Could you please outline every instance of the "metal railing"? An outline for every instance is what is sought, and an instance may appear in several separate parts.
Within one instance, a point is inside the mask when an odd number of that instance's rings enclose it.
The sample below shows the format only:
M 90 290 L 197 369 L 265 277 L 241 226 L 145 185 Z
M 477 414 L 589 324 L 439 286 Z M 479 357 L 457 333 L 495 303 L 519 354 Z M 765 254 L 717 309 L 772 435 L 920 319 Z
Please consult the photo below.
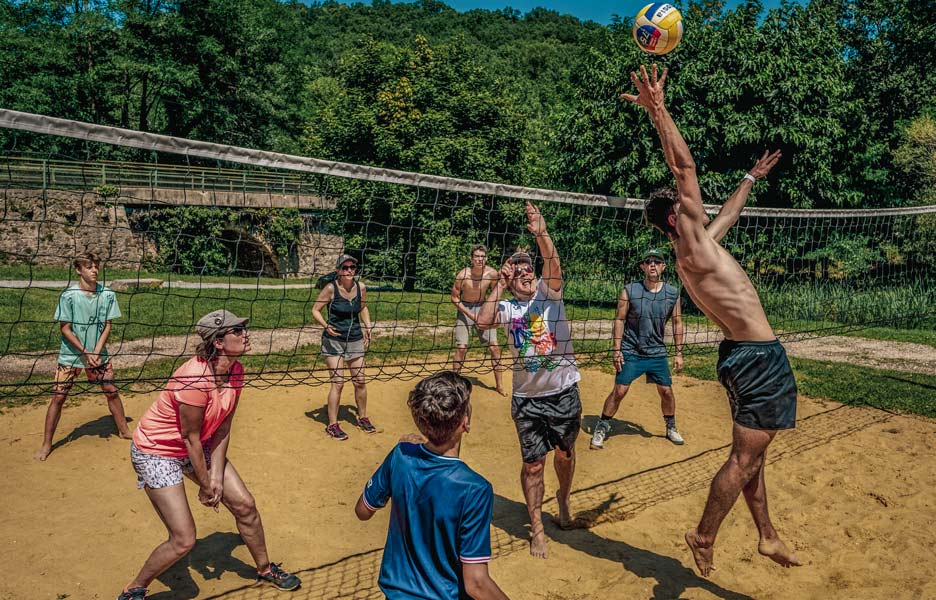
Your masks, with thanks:
M 104 186 L 136 188 L 154 188 L 294 195 L 315 195 L 321 190 L 311 177 L 299 174 L 190 166 L 109 161 L 88 162 L 0 156 L 0 186 L 31 189 L 72 189 L 91 190 Z

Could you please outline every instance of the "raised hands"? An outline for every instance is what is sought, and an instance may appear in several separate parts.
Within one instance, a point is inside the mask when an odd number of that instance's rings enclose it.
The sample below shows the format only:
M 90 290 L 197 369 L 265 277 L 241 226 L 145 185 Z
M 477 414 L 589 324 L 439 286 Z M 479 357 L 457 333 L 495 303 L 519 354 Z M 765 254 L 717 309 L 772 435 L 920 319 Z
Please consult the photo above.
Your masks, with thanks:
M 664 68 L 662 75 L 658 77 L 658 67 L 654 63 L 649 76 L 645 66 L 641 65 L 640 69 L 641 77 L 632 71 L 630 76 L 637 89 L 637 95 L 624 93 L 620 94 L 620 98 L 644 107 L 649 111 L 663 107 L 664 101 L 664 85 L 668 71 L 668 69 Z
M 777 163 L 782 156 L 780 150 L 777 150 L 772 153 L 766 150 L 762 156 L 757 162 L 753 168 L 749 171 L 750 175 L 758 179 L 764 178 Z
M 527 228 L 536 238 L 547 234 L 547 228 L 546 223 L 539 209 L 527 200 L 525 207 L 526 214 L 528 221 Z

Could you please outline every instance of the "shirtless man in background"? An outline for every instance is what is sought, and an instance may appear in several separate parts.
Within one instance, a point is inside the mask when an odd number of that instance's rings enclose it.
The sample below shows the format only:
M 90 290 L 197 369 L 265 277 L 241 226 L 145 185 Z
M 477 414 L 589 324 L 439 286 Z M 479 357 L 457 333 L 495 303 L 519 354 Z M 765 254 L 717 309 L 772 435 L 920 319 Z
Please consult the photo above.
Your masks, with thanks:
M 736 222 L 756 179 L 765 177 L 780 158 L 780 152 L 764 153 L 712 221 L 705 214 L 694 160 L 687 145 L 664 104 L 664 86 L 667 70 L 658 78 L 655 64 L 650 75 L 642 65 L 641 76 L 630 73 L 638 94 L 621 94 L 621 98 L 645 108 L 660 136 L 665 159 L 676 180 L 676 187 L 653 193 L 645 206 L 648 221 L 666 235 L 675 249 L 677 274 L 697 306 L 721 329 L 725 337 L 719 348 L 718 377 L 728 393 L 733 419 L 733 440 L 730 456 L 714 478 L 700 523 L 684 535 L 702 576 L 707 576 L 714 568 L 713 547 L 719 527 L 742 491 L 759 531 L 759 553 L 786 567 L 802 564 L 780 539 L 769 518 L 764 475 L 765 452 L 778 430 L 795 428 L 797 388 L 790 364 L 767 319 L 754 286 L 740 264 L 718 243 Z
M 457 273 L 451 293 L 451 300 L 458 312 L 454 333 L 456 344 L 453 366 L 454 373 L 460 373 L 467 353 L 471 332 L 473 328 L 479 338 L 488 346 L 492 359 L 496 390 L 502 397 L 506 395 L 502 381 L 503 372 L 500 368 L 501 349 L 498 343 L 496 329 L 480 330 L 476 325 L 477 316 L 491 285 L 498 281 L 498 271 L 486 265 L 488 251 L 484 245 L 478 244 L 471 247 L 471 266 L 463 269 Z

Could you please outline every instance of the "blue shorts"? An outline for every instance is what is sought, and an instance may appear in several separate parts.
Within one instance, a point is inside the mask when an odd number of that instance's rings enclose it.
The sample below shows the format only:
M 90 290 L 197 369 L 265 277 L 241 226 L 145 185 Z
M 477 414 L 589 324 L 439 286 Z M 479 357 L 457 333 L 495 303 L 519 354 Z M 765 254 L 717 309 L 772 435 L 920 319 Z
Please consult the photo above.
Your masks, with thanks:
M 615 385 L 628 385 L 639 376 L 645 374 L 647 382 L 663 386 L 672 386 L 672 379 L 667 356 L 649 357 L 643 357 L 631 354 L 624 354 L 624 363 L 622 368 L 615 378 Z

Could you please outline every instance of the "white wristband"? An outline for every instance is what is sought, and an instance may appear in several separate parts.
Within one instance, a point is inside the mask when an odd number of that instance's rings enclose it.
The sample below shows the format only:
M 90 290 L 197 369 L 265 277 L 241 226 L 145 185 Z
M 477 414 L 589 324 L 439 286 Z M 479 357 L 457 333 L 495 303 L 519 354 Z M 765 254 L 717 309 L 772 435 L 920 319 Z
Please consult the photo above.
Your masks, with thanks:
M 743 178 L 749 180 L 753 183 L 752 184 L 756 183 L 756 178 L 752 175 L 750 173 L 746 173 Z

